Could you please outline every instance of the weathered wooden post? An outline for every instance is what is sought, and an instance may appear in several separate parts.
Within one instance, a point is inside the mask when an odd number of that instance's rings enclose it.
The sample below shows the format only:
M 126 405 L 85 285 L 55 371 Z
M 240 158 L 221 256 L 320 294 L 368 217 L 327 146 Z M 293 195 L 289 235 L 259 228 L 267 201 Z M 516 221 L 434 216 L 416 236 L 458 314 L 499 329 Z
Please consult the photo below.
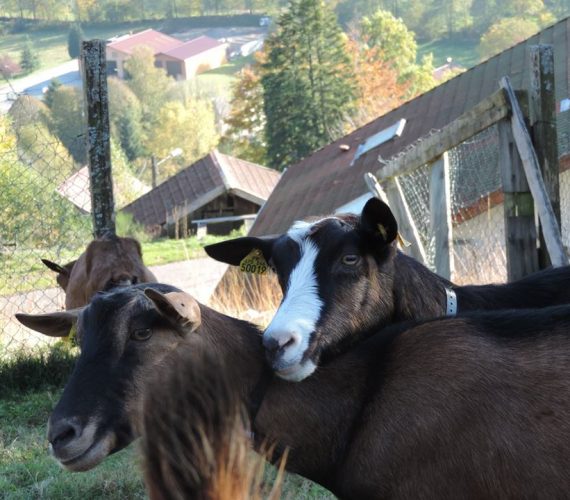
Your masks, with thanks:
M 513 136 L 535 204 L 538 215 L 543 228 L 545 243 L 552 265 L 557 266 L 568 265 L 568 259 L 563 246 L 560 231 L 560 226 L 555 217 L 546 189 L 535 150 L 521 110 L 508 76 L 500 79 L 500 85 L 504 90 L 512 112 L 511 121 Z
M 110 143 L 110 131 L 106 66 L 105 41 L 101 40 L 82 41 L 81 56 L 85 105 L 85 112 L 87 120 L 87 147 L 90 177 L 93 224 L 95 237 L 99 237 L 108 232 L 115 233 L 115 224 Z
M 530 77 L 529 100 L 529 118 L 531 133 L 547 194 L 551 204 L 558 227 L 561 227 L 559 165 L 556 123 L 556 106 L 554 68 L 554 55 L 552 45 L 541 44 L 530 47 Z M 542 228 L 540 234 L 539 263 L 541 268 L 548 267 L 551 263 L 546 246 Z
M 499 143 L 499 166 L 501 171 L 504 199 L 504 215 L 508 281 L 513 281 L 521 278 L 538 270 L 537 235 L 535 220 L 534 201 L 528 185 L 519 154 L 514 141 L 511 124 L 506 119 L 498 123 Z

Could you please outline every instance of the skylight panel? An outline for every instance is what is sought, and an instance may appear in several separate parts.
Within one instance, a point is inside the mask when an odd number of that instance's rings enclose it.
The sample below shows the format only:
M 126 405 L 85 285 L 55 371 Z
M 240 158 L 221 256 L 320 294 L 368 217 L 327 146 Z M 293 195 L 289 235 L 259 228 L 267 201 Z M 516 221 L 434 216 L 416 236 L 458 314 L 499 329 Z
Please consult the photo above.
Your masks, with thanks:
M 396 137 L 400 137 L 402 134 L 406 123 L 406 119 L 401 119 L 394 124 L 369 137 L 362 143 L 358 147 L 354 157 L 350 165 L 351 166 L 364 154 L 373 149 Z

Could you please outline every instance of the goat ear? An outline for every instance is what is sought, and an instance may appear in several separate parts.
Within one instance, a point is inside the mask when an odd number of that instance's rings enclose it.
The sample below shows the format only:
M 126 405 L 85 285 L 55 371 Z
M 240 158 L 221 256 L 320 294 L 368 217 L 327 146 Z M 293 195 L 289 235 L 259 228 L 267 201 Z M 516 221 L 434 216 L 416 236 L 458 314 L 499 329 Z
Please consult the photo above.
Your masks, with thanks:
M 381 238 L 384 243 L 388 244 L 396 239 L 398 232 L 398 227 L 397 222 L 389 206 L 378 198 L 371 198 L 365 205 L 362 212 L 360 220 L 360 224 L 363 229 L 371 234 L 376 238 Z
M 234 266 L 239 266 L 242 260 L 254 250 L 261 250 L 266 261 L 270 261 L 273 243 L 276 239 L 272 237 L 267 238 L 247 237 L 238 238 L 204 246 L 205 250 L 208 255 L 216 260 L 227 263 Z
M 41 260 L 43 264 L 51 270 L 57 273 L 67 276 L 69 276 L 70 273 L 70 269 L 66 269 L 66 268 L 60 265 L 49 260 L 45 259 L 42 258 Z
M 201 325 L 201 313 L 199 304 L 192 296 L 184 292 L 170 292 L 164 294 L 152 288 L 147 288 L 143 291 L 147 297 L 152 300 L 158 311 L 172 323 L 189 332 L 195 331 Z
M 85 308 L 78 308 L 65 311 L 44 314 L 32 315 L 19 313 L 14 316 L 25 326 L 31 329 L 51 337 L 63 337 L 68 336 L 72 327 L 76 323 L 79 313 Z

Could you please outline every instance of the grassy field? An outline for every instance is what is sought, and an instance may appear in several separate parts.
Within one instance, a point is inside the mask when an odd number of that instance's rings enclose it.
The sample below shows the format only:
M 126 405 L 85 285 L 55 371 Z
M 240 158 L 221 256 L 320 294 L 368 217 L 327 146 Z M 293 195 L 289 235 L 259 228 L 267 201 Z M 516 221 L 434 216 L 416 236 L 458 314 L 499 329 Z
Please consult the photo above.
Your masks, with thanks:
M 110 457 L 93 470 L 82 473 L 70 473 L 65 471 L 47 454 L 46 423 L 50 413 L 60 396 L 62 388 L 50 386 L 33 391 L 9 394 L 0 399 L 0 498 L 7 500 L 50 499 L 80 500 L 91 499 L 131 499 L 146 498 L 140 470 L 137 446 L 136 442 Z M 307 480 L 291 474 L 286 474 L 283 490 L 283 498 L 304 499 L 330 499 L 335 498 L 325 490 Z M 266 481 L 271 485 L 275 474 L 273 467 L 267 466 Z
M 467 69 L 476 65 L 480 62 L 477 50 L 478 42 L 466 40 L 437 40 L 418 45 L 418 60 L 421 60 L 421 58 L 431 52 L 434 56 L 434 66 L 437 67 L 446 63 L 446 58 L 451 57 L 457 63 L 463 66 Z

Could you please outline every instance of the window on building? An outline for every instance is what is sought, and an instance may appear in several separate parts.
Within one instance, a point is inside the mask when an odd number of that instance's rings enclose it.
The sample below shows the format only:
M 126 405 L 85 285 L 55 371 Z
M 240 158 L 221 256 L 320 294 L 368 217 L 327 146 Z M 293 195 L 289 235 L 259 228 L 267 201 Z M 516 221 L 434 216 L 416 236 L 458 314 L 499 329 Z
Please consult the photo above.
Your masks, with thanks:
M 180 62 L 176 61 L 166 61 L 166 65 L 167 75 L 175 77 L 182 74 L 182 71 Z
M 369 137 L 362 143 L 358 147 L 354 157 L 351 163 L 351 167 L 355 163 L 357 159 L 369 151 L 396 137 L 400 137 L 402 134 L 406 123 L 406 119 L 401 119 L 392 125 L 393 126 L 388 127 Z

